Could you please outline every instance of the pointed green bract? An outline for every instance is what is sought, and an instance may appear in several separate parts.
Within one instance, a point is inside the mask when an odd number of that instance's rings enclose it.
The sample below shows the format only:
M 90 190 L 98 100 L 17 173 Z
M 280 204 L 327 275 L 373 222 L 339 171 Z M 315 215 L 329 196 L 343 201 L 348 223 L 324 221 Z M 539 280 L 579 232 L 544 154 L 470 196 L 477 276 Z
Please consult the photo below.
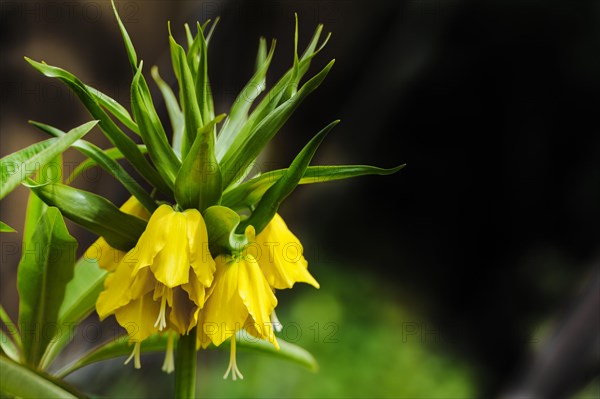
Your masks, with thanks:
M 113 144 L 116 147 L 121 151 L 132 166 L 151 184 L 159 190 L 165 193 L 169 193 L 170 189 L 153 166 L 146 159 L 133 140 L 126 135 L 104 111 L 95 98 L 80 80 L 70 73 L 60 68 L 36 62 L 27 58 L 25 59 L 36 69 L 48 77 L 57 78 L 67 85 L 79 98 L 90 114 L 99 121 L 99 126 L 102 131 Z
M 245 135 L 238 135 L 229 149 L 225 154 L 221 161 L 222 169 L 224 172 L 224 185 L 226 188 L 229 184 L 245 177 L 247 166 L 251 163 L 285 123 L 305 98 L 317 88 L 322 82 L 333 65 L 333 59 L 324 69 L 302 86 L 302 88 L 296 94 L 275 109 L 269 114 L 253 129 Z
M 179 95 L 181 107 L 184 117 L 184 130 L 181 155 L 184 159 L 195 139 L 197 131 L 203 124 L 201 115 L 197 99 L 193 75 L 190 70 L 185 51 L 174 39 L 171 34 L 169 38 L 174 71 L 179 83 Z
M 88 90 L 101 106 L 107 110 L 129 129 L 139 136 L 140 134 L 138 125 L 134 122 L 129 113 L 124 107 L 115 100 L 109 96 L 94 88 L 86 84 L 86 89 Z
M 16 232 L 16 230 L 4 222 L 0 221 L 0 232 L 8 233 L 12 233 Z
M 223 193 L 222 204 L 234 209 L 242 209 L 247 208 L 252 209 L 270 187 L 273 186 L 280 177 L 288 173 L 288 168 L 271 171 L 264 173 L 228 190 Z M 405 164 L 392 168 L 388 169 L 365 165 L 346 165 L 308 166 L 298 184 L 309 184 L 320 183 L 351 178 L 360 176 L 373 175 L 389 175 L 397 172 L 405 167 Z
M 159 173 L 171 190 L 174 186 L 175 179 L 180 166 L 180 162 L 169 143 L 166 134 L 152 102 L 150 94 L 141 76 L 142 64 L 141 64 L 135 75 L 131 87 L 131 96 L 133 113 L 137 123 L 140 125 L 140 132 L 142 139 L 146 145 L 150 156 Z
M 126 49 L 127 54 L 131 67 L 134 72 L 137 68 L 137 55 L 134 47 L 130 37 L 118 13 L 117 9 L 115 5 L 114 0 L 111 0 L 111 5 L 121 33 Z
M 19 311 L 19 323 L 22 331 L 26 331 L 22 338 L 25 359 L 30 365 L 37 366 L 46 348 L 59 329 L 57 322 L 59 310 L 63 300 L 66 285 L 72 279 L 76 253 L 77 241 L 69 235 L 66 226 L 58 209 L 53 207 L 48 207 L 38 221 L 36 228 L 30 239 L 23 242 L 23 254 L 18 268 L 17 283 L 20 298 Z
M 265 90 L 265 81 L 268 70 L 274 54 L 276 41 L 273 41 L 270 49 L 268 55 L 265 54 L 265 59 L 258 67 L 255 73 L 237 97 L 232 106 L 230 112 L 221 129 L 218 136 L 217 157 L 221 159 L 229 148 L 241 128 L 248 119 L 248 112 L 256 98 Z M 262 39 L 260 47 L 264 47 L 266 53 L 266 42 Z M 257 57 L 257 61 L 261 58 L 260 53 L 260 49 Z
M 149 195 L 119 163 L 104 153 L 104 151 L 88 141 L 82 140 L 77 140 L 71 146 L 75 148 L 92 159 L 105 170 L 118 180 L 132 195 L 136 197 L 145 208 L 151 213 L 157 208 L 155 201 Z M 56 137 L 63 137 L 66 133 L 62 132 L 61 130 L 48 125 L 33 121 L 29 122 L 41 130 Z
M 151 70 L 151 74 L 159 88 L 163 96 L 171 124 L 172 132 L 172 146 L 175 153 L 180 160 L 181 158 L 182 137 L 184 133 L 184 117 L 176 98 L 171 88 L 159 75 L 158 69 L 155 65 Z
M 225 116 L 223 113 L 203 127 L 199 129 L 198 134 L 195 141 L 183 163 L 176 180 L 175 185 L 175 198 L 178 204 L 184 209 L 194 208 L 203 211 L 208 207 L 219 203 L 222 192 L 222 178 L 220 169 L 214 153 L 214 136 L 213 134 L 214 126 L 222 120 Z
M 65 184 L 71 184 L 78 177 L 83 173 L 89 169 L 99 164 L 93 159 L 87 158 L 77 166 L 69 176 L 65 180 Z M 119 160 L 124 158 L 124 156 L 119 149 L 115 147 L 112 147 L 107 149 L 102 150 L 105 155 L 114 161 Z M 143 154 L 147 154 L 147 149 L 145 145 L 141 144 L 137 147 Z
M 2 180 L 0 188 L 0 199 L 2 199 L 30 175 L 38 171 L 43 164 L 65 151 L 69 146 L 89 132 L 97 123 L 97 121 L 91 121 L 71 130 L 59 139 L 52 139 L 38 143 L 4 157 L 0 161 L 1 176 Z
M 251 225 L 255 228 L 256 234 L 259 234 L 270 221 L 276 213 L 283 200 L 295 189 L 305 172 L 316 151 L 321 143 L 334 126 L 338 124 L 340 120 L 336 120 L 328 125 L 315 135 L 296 157 L 288 169 L 288 173 L 281 176 L 273 186 L 269 188 L 261 199 L 249 218 L 238 226 L 238 233 L 244 231 L 246 227 Z
M 27 186 L 48 205 L 57 207 L 67 218 L 104 238 L 110 246 L 123 251 L 127 251 L 134 247 L 146 226 L 146 221 L 121 211 L 113 204 L 102 196 L 61 184 L 52 184 L 36 185 L 32 182 Z

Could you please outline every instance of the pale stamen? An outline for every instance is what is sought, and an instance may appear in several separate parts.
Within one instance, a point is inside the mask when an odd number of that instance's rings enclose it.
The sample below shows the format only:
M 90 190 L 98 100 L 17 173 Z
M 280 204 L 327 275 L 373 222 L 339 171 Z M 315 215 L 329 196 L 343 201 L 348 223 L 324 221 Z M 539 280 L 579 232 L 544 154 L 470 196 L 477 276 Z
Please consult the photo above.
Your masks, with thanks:
M 276 332 L 280 332 L 283 330 L 283 326 L 281 322 L 279 320 L 276 314 L 275 310 L 274 309 L 271 315 L 271 323 Z
M 242 380 L 244 378 L 242 374 L 239 370 L 237 366 L 236 359 L 236 342 L 235 335 L 232 335 L 231 339 L 231 343 L 230 360 L 229 365 L 223 377 L 226 380 L 231 371 L 233 381 L 236 381 L 238 377 Z
M 174 359 L 174 334 L 170 332 L 168 334 L 168 338 L 166 352 L 164 362 L 162 368 L 163 371 L 169 374 L 175 370 Z
M 158 317 L 154 325 L 154 327 L 158 327 L 159 331 L 162 331 L 166 326 L 166 295 L 161 296 L 161 305 Z
M 126 360 L 124 363 L 125 365 L 129 363 L 133 357 L 134 360 L 134 366 L 136 369 L 140 369 L 141 367 L 140 355 L 141 351 L 141 341 L 137 341 L 134 346 L 134 348 L 131 354 Z

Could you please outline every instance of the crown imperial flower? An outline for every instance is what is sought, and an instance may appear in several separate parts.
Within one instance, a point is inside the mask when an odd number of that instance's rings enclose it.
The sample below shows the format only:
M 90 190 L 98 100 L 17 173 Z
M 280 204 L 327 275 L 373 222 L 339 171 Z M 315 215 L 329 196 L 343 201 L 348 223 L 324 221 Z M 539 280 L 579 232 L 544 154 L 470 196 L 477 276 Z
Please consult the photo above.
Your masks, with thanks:
M 140 342 L 153 334 L 167 330 L 186 335 L 197 323 L 199 310 L 204 306 L 206 295 L 206 288 L 211 285 L 215 271 L 215 263 L 208 250 L 208 238 L 205 224 L 199 212 L 194 209 L 178 212 L 168 205 L 161 205 L 152 215 L 136 246 L 124 256 L 113 274 L 108 276 L 105 283 L 105 290 L 100 294 L 96 306 L 101 320 L 114 313 L 119 324 L 128 330 L 131 342 L 135 342 L 136 367 L 139 367 Z M 167 352 L 167 358 L 173 357 Z

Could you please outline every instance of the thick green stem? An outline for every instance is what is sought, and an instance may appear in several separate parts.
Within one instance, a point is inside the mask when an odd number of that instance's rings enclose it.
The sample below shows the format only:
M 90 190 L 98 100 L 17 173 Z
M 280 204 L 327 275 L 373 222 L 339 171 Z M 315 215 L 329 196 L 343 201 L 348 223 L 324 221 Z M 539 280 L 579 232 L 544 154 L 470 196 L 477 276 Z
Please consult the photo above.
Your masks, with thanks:
M 195 398 L 196 376 L 196 361 L 197 357 L 196 350 L 196 328 L 193 328 L 188 335 L 181 335 L 178 341 L 175 371 L 175 398 L 180 399 L 190 399 Z

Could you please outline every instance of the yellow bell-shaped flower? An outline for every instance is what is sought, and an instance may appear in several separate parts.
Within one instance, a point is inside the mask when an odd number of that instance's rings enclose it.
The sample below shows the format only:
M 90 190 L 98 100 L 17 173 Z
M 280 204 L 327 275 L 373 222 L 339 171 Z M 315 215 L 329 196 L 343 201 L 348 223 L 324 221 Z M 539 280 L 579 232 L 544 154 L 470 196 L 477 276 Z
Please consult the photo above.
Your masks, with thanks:
M 308 263 L 303 255 L 303 247 L 298 238 L 290 231 L 282 218 L 278 213 L 273 218 L 256 238 L 256 243 L 260 249 L 260 255 L 257 260 L 269 284 L 272 288 L 279 289 L 291 288 L 297 282 L 302 282 L 310 284 L 319 289 L 319 284 L 308 271 Z
M 230 362 L 225 374 L 224 379 L 231 373 L 233 381 L 243 377 L 237 366 L 236 359 L 236 332 L 242 331 L 271 342 L 278 350 L 279 348 L 270 318 L 277 304 L 277 300 L 271 288 L 265 278 L 255 258 L 251 254 L 244 253 L 233 255 L 219 255 L 216 259 L 216 270 L 213 283 L 205 307 L 201 313 L 201 322 L 199 322 L 198 345 L 206 348 L 210 342 L 217 346 L 231 337 L 230 352 Z M 250 225 L 245 233 L 254 239 L 254 229 Z
M 105 289 L 98 298 L 96 308 L 101 320 L 114 313 L 119 324 L 127 330 L 131 341 L 136 343 L 134 350 L 136 368 L 139 367 L 139 344 L 154 333 L 167 331 L 186 335 L 198 322 L 199 311 L 205 304 L 207 287 L 211 285 L 215 271 L 215 263 L 208 250 L 208 237 L 205 224 L 200 213 L 194 209 L 178 212 L 167 205 L 161 205 L 152 215 L 144 232 L 139 239 L 137 245 L 124 256 L 114 272 L 108 276 L 105 282 Z M 172 354 L 167 353 L 167 359 L 172 359 Z
M 100 267 L 110 272 L 114 271 L 125 254 L 125 252 L 114 248 L 109 245 L 104 238 L 100 237 L 84 252 L 84 258 L 90 260 L 96 260 Z M 132 195 L 120 208 L 120 210 L 126 213 L 140 218 L 147 221 L 150 217 L 150 214 L 144 206 Z

